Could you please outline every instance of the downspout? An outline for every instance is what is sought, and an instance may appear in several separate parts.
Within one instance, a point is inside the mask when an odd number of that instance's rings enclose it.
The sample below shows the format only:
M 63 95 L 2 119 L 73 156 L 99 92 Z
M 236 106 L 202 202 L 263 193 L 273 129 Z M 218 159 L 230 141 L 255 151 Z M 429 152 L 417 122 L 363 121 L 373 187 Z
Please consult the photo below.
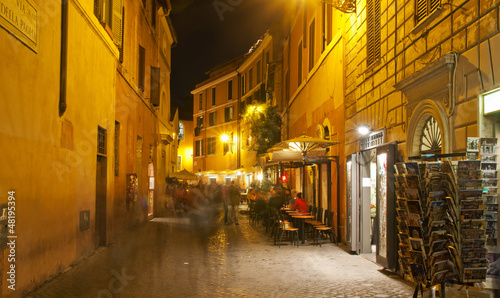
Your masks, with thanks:
M 61 13 L 61 36 L 60 59 L 60 84 L 59 107 L 59 116 L 62 117 L 65 112 L 67 107 L 66 100 L 67 74 L 67 59 L 68 37 L 68 0 L 62 0 Z
M 452 54 L 454 58 L 453 65 L 454 63 L 453 69 L 450 69 L 449 76 L 449 92 L 450 104 L 450 108 L 448 112 L 448 116 L 451 117 L 454 113 L 455 109 L 456 97 L 456 74 L 458 66 L 458 62 L 459 56 L 460 55 L 455 52 L 450 53 Z
M 450 106 L 448 110 L 448 125 L 451 129 L 453 123 L 452 116 L 454 114 L 456 102 L 456 74 L 458 66 L 458 61 L 459 55 L 455 52 L 451 52 L 453 59 L 453 61 L 448 62 L 449 72 L 449 81 L 448 85 L 449 93 L 448 98 L 449 96 L 449 104 Z M 449 144 L 453 144 L 453 134 L 449 134 Z M 447 153 L 451 152 L 451 148 L 446 148 Z

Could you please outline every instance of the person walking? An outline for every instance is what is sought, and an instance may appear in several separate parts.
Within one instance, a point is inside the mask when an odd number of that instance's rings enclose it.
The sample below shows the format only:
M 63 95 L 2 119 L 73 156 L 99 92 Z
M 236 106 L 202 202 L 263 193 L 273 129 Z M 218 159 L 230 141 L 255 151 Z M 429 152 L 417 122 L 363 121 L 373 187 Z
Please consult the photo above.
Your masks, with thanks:
M 229 189 L 230 185 L 229 180 L 227 180 L 225 185 L 222 188 L 222 200 L 224 208 L 224 222 L 225 224 L 229 224 L 230 222 L 228 217 L 229 205 L 230 200 L 229 195 Z
M 230 220 L 231 220 L 236 224 L 234 225 L 239 225 L 238 220 L 238 215 L 240 199 L 240 189 L 234 184 L 236 184 L 234 180 L 232 180 L 228 190 L 229 198 L 229 199 L 231 206 Z

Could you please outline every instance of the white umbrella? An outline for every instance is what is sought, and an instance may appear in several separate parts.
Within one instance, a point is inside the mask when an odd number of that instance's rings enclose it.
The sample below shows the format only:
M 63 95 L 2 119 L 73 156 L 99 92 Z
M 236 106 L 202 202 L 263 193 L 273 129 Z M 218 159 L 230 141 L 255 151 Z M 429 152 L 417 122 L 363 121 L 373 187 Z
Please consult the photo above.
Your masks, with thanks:
M 318 138 L 311 137 L 306 135 L 302 135 L 302 136 L 290 139 L 291 140 L 284 141 L 277 144 L 273 147 L 283 148 L 287 148 L 293 151 L 297 151 L 301 152 L 304 161 L 306 158 L 306 154 L 310 151 L 319 148 L 323 148 L 331 146 L 339 143 L 339 142 Z

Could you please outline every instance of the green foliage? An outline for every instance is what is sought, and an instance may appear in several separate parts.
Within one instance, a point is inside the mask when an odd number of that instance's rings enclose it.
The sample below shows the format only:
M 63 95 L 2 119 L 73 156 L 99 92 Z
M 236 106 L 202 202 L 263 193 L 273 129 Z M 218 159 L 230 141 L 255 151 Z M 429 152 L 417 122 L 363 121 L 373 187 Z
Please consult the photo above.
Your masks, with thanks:
M 260 182 L 258 181 L 254 181 L 251 186 L 251 187 L 255 189 L 257 193 L 261 190 L 266 191 L 264 192 L 269 192 L 272 187 L 274 186 L 270 180 L 266 179 L 265 179 Z
M 252 139 L 249 149 L 257 152 L 258 155 L 266 153 L 269 148 L 270 148 L 280 141 L 281 137 L 281 118 L 276 108 L 276 107 L 265 104 L 260 106 L 260 111 L 251 112 L 253 106 L 248 106 L 247 111 L 244 116 L 245 130 L 247 130 Z

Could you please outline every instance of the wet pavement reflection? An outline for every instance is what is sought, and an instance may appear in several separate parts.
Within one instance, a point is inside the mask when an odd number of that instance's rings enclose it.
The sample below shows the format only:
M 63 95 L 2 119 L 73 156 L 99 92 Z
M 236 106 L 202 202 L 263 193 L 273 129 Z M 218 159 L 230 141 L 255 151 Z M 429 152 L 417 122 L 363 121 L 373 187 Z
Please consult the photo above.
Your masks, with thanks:
M 262 226 L 254 227 L 248 224 L 248 219 L 244 214 L 240 218 L 240 225 L 225 225 L 223 221 L 223 210 L 217 206 L 208 206 L 187 214 L 157 218 L 120 235 L 107 247 L 98 249 L 96 253 L 80 262 L 27 295 L 27 297 L 238 297 L 283 297 L 292 295 L 302 297 L 411 297 L 413 293 L 412 285 L 391 274 L 384 274 L 379 266 L 359 256 L 351 255 L 330 242 L 319 246 L 294 247 L 285 243 L 279 248 L 273 245 L 272 239 Z

